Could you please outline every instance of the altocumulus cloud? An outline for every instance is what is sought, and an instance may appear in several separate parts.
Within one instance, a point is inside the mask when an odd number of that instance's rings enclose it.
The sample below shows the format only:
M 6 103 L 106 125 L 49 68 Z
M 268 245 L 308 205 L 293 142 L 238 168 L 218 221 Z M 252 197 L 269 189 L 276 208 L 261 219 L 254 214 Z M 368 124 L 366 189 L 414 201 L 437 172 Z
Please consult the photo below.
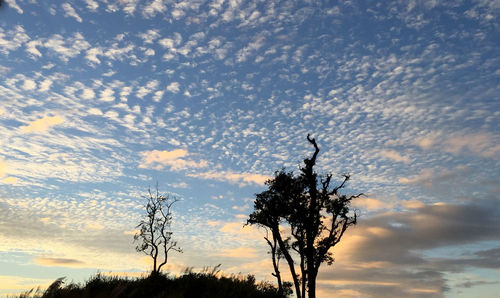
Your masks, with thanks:
M 65 120 L 61 117 L 56 115 L 57 116 L 47 116 L 29 123 L 28 125 L 24 126 L 22 126 L 23 131 L 27 133 L 44 132 L 48 131 L 50 128 L 56 125 L 62 124 Z

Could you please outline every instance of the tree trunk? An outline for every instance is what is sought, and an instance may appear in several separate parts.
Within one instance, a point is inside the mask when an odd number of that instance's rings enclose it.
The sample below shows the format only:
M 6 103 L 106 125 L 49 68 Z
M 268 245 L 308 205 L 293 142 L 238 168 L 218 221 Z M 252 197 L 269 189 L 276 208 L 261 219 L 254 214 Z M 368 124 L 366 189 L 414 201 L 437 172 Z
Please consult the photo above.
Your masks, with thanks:
M 308 272 L 308 298 L 315 298 L 316 296 L 316 284 L 317 270 L 313 269 L 312 270 Z
M 279 230 L 279 227 L 273 227 L 272 230 L 273 236 L 276 240 L 277 238 L 278 243 L 289 266 L 292 277 L 295 287 L 296 294 L 297 298 L 302 298 L 300 288 L 300 284 L 295 271 L 294 263 L 293 259 L 289 253 L 284 242 L 281 237 Z

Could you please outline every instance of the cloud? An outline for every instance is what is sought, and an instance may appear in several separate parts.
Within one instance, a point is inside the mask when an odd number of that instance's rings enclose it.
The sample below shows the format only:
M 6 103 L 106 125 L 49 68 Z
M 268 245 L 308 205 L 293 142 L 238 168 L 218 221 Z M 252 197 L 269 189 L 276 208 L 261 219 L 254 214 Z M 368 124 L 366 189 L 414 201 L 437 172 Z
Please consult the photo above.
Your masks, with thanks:
M 91 48 L 87 50 L 85 58 L 91 62 L 95 63 L 96 64 L 100 64 L 101 62 L 101 60 L 96 56 L 101 55 L 102 57 L 103 53 L 103 52 L 101 48 Z
M 423 137 L 418 138 L 415 142 L 418 146 L 425 150 L 428 150 L 432 148 L 436 148 L 442 151 L 456 155 L 467 154 L 472 154 L 489 158 L 498 158 L 500 153 L 500 145 L 498 137 L 486 132 L 480 133 L 459 133 L 449 136 L 443 136 L 437 133 L 433 133 Z
M 10 51 L 14 51 L 20 47 L 30 39 L 29 36 L 25 33 L 25 29 L 22 26 L 18 25 L 11 29 L 5 32 L 2 27 L 0 30 L 0 53 L 9 54 Z
M 136 93 L 136 95 L 137 97 L 142 99 L 145 96 L 152 92 L 158 87 L 160 81 L 154 80 L 147 82 L 146 86 L 141 86 Z
M 231 249 L 231 248 L 221 250 L 221 251 L 216 253 L 215 256 L 220 256 L 232 258 L 254 258 L 258 256 L 257 251 L 256 249 L 245 247 L 237 247 L 239 248 L 235 248 Z
M 157 42 L 163 47 L 169 49 L 174 49 L 174 40 L 170 38 L 164 38 L 162 39 L 161 39 Z
M 94 98 L 95 96 L 95 91 L 94 93 L 93 89 L 89 88 L 84 88 L 82 92 L 81 98 L 82 97 L 84 99 L 89 100 Z
M 246 225 L 242 222 L 229 222 L 223 224 L 218 230 L 222 232 L 231 235 L 241 237 L 245 239 L 257 239 L 262 240 L 265 235 L 262 230 L 255 226 Z M 221 225 L 219 222 L 212 222 L 213 226 Z
M 0 178 L 5 176 L 6 174 L 7 165 L 0 157 Z
M 11 275 L 0 275 L 0 289 L 3 289 L 0 293 L 4 294 L 5 293 L 7 297 L 14 296 L 19 296 L 19 293 L 28 289 L 35 289 L 38 287 L 44 288 L 48 287 L 55 280 L 51 278 L 43 278 L 23 277 Z M 7 290 L 14 292 L 12 294 L 4 292 Z
M 398 162 L 402 162 L 406 164 L 407 164 L 411 161 L 409 157 L 405 156 L 402 156 L 401 154 L 394 150 L 383 150 L 379 152 L 379 153 L 381 157 L 385 158 Z
M 110 88 L 106 88 L 100 92 L 100 96 L 99 100 L 106 102 L 111 102 L 115 100 L 114 93 L 114 91 Z
M 443 169 L 439 170 L 435 169 L 425 169 L 421 170 L 419 174 L 409 177 L 402 177 L 398 179 L 398 182 L 402 184 L 413 184 L 422 186 L 428 189 L 433 189 L 437 190 L 440 188 L 444 188 L 444 191 L 450 193 L 449 188 L 454 185 L 455 189 L 462 187 L 467 184 L 463 181 L 464 177 L 470 176 L 472 170 L 467 167 L 463 166 L 458 166 L 453 169 Z
M 184 182 L 181 182 L 177 183 L 172 183 L 172 187 L 177 188 L 187 188 L 190 186 L 186 183 Z
M 245 47 L 239 50 L 236 55 L 237 57 L 237 62 L 242 62 L 246 61 L 249 56 L 254 52 L 258 50 L 264 45 L 265 41 L 265 34 L 258 35 L 260 36 L 255 37 L 253 41 L 251 42 Z M 263 31 L 266 33 L 268 32 Z
M 477 134 L 471 134 L 454 136 L 446 139 L 444 142 L 443 151 L 451 153 L 457 155 L 462 153 L 467 152 L 473 153 L 483 157 L 493 157 L 498 158 L 500 151 L 500 144 L 493 142 L 496 140 L 492 135 L 484 133 Z
M 5 184 L 10 184 L 14 185 L 18 183 L 19 179 L 15 177 L 7 177 L 1 180 L 1 182 Z
M 137 215 L 131 209 L 131 204 L 121 200 L 116 200 L 112 202 L 90 199 L 78 200 L 65 198 L 61 200 L 50 198 L 31 197 L 30 200 L 17 198 L 13 199 L 0 198 L 0 235 L 1 251 L 17 251 L 29 254 L 37 254 L 38 264 L 49 266 L 60 266 L 98 268 L 104 268 L 124 270 L 137 265 L 138 261 L 134 258 L 135 254 L 130 235 L 126 235 L 122 232 L 135 226 L 124 222 L 123 218 Z M 123 258 L 128 259 L 133 265 L 120 263 Z M 19 239 L 25 239 L 25 244 L 19 248 Z M 100 230 L 99 225 L 106 228 Z
M 2 159 L 0 157 L 0 182 L 4 184 L 17 184 L 18 180 L 18 178 L 14 177 L 5 177 L 7 174 L 8 170 L 8 166 L 6 162 Z
M 50 87 L 52 86 L 53 82 L 51 79 L 46 79 L 40 83 L 39 86 L 39 91 L 41 92 L 45 92 L 49 91 Z
M 404 207 L 410 209 L 414 209 L 423 207 L 426 205 L 422 202 L 417 200 L 409 200 L 405 201 L 402 201 L 401 204 Z
M 394 203 L 390 203 L 382 201 L 378 199 L 374 198 L 359 197 L 352 201 L 352 206 L 356 208 L 360 208 L 364 211 L 376 211 L 384 209 L 390 209 L 394 207 Z
M 73 58 L 80 54 L 83 51 L 89 48 L 90 44 L 87 42 L 82 34 L 78 32 L 75 32 L 72 37 L 65 37 L 59 34 L 54 34 L 43 43 L 43 46 L 55 52 L 61 60 L 65 62 L 69 61 L 69 58 Z
M 132 53 L 135 47 L 134 44 L 129 44 L 123 47 L 119 47 L 118 43 L 114 43 L 111 47 L 106 49 L 103 53 L 104 56 L 107 57 L 112 60 L 117 60 L 122 61 L 124 58 L 132 56 L 131 51 Z
M 171 92 L 176 93 L 178 93 L 180 91 L 179 87 L 179 83 L 177 82 L 173 82 L 169 84 L 166 89 Z
M 162 150 L 164 151 L 155 150 L 141 153 L 143 157 L 140 165 L 138 166 L 141 168 L 152 168 L 160 170 L 167 166 L 172 170 L 183 170 L 195 168 L 203 168 L 208 166 L 208 162 L 204 160 L 196 161 L 186 159 L 182 159 L 188 155 L 187 150 L 183 149 L 175 149 L 177 150 L 168 151 Z
M 64 119 L 62 117 L 55 115 L 57 116 L 47 116 L 40 119 L 38 119 L 30 123 L 26 126 L 22 126 L 23 131 L 27 133 L 46 132 L 52 127 L 63 123 Z
M 36 82 L 30 79 L 25 79 L 23 85 L 22 84 L 22 89 L 27 91 L 36 89 L 37 84 L 36 86 Z
M 221 181 L 226 181 L 232 183 L 236 183 L 242 185 L 255 184 L 260 185 L 264 185 L 265 182 L 271 178 L 271 176 L 264 175 L 252 173 L 236 173 L 228 171 L 221 172 L 213 172 L 195 173 L 191 173 L 187 175 L 194 177 L 205 179 L 211 179 Z
M 463 204 L 441 204 L 421 205 L 409 211 L 399 212 L 389 212 L 366 218 L 360 218 L 358 225 L 349 230 L 334 251 L 336 258 L 335 268 L 324 266 L 318 278 L 318 283 L 326 286 L 333 285 L 337 288 L 357 290 L 364 296 L 393 296 L 420 297 L 420 295 L 441 296 L 448 287 L 444 274 L 451 273 L 464 272 L 470 268 L 499 268 L 498 257 L 499 248 L 477 250 L 467 255 L 448 254 L 443 256 L 425 253 L 428 251 L 447 247 L 476 244 L 478 248 L 482 242 L 500 241 L 500 208 L 494 200 L 479 200 Z
M 40 57 L 42 56 L 41 52 L 35 47 L 43 45 L 41 44 L 43 43 L 39 40 L 33 40 L 26 43 L 26 52 L 27 52 L 33 56 L 30 56 L 36 60 L 35 57 Z
M 87 223 L 86 226 L 88 229 L 99 230 L 103 230 L 105 227 L 103 225 L 94 223 Z
M 81 261 L 74 259 L 58 258 L 54 258 L 38 257 L 34 260 L 37 265 L 46 266 L 53 267 L 51 266 L 66 267 L 84 267 L 85 263 Z
M 68 3 L 63 3 L 61 6 L 65 12 L 64 16 L 74 18 L 77 22 L 81 23 L 82 22 L 82 18 L 78 15 L 73 7 Z
M 155 30 L 149 29 L 151 30 L 147 30 L 145 33 L 141 33 L 137 35 L 147 44 L 151 44 L 152 43 L 161 36 L 159 32 L 159 30 Z
M 21 8 L 16 2 L 16 0 L 6 0 L 6 3 L 11 7 L 16 10 L 18 14 L 23 14 L 23 10 Z
M 163 1 L 161 0 L 152 0 L 149 4 L 145 6 L 142 13 L 145 18 L 150 18 L 155 17 L 157 13 L 163 13 L 166 9 L 166 7 Z
M 96 1 L 92 0 L 85 0 L 86 4 L 87 4 L 87 8 L 92 11 L 96 11 L 99 6 L 99 5 Z
M 420 147 L 425 150 L 429 149 L 430 148 L 434 145 L 436 139 L 430 136 L 424 136 L 426 137 L 421 137 L 417 139 L 415 143 Z

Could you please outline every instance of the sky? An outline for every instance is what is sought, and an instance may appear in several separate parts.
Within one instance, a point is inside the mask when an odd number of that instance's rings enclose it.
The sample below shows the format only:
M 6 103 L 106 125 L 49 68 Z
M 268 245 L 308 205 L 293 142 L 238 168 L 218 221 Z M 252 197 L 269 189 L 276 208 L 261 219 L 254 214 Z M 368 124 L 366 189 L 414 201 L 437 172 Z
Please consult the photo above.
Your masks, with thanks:
M 494 297 L 500 285 L 500 0 L 313 1 L 221 0 L 162 1 L 118 0 L 43 1 L 35 0 L 5 0 L 0 9 L 0 295 L 14 294 L 40 285 L 45 287 L 58 277 L 80 282 L 97 273 L 135 276 L 152 269 L 147 257 L 136 252 L 132 237 L 144 210 L 144 194 L 158 183 L 159 190 L 182 200 L 174 205 L 173 235 L 185 253 L 169 255 L 169 271 L 174 274 L 188 267 L 220 266 L 224 273 L 254 274 L 258 279 L 273 281 L 272 267 L 262 229 L 242 226 L 253 209 L 254 194 L 266 190 L 265 181 L 283 167 L 297 173 L 300 162 L 314 151 L 305 138 L 310 133 L 321 147 L 316 169 L 322 173 L 332 173 L 339 183 L 344 173 L 352 175 L 346 193 L 366 193 L 352 203 L 360 215 L 358 224 L 349 230 L 334 251 L 335 264 L 321 267 L 318 279 L 318 297 Z

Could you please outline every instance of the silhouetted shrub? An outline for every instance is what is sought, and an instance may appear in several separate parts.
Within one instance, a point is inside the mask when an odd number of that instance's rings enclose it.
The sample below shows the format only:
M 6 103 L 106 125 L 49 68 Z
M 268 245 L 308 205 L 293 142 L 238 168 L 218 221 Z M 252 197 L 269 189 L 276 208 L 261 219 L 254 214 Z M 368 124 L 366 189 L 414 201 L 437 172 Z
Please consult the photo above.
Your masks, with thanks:
M 219 274 L 218 265 L 211 270 L 207 267 L 200 272 L 194 273 L 191 268 L 187 268 L 182 276 L 173 277 L 160 273 L 153 273 L 147 277 L 131 279 L 129 278 L 97 274 L 93 276 L 82 285 L 71 283 L 64 285 L 64 278 L 60 278 L 53 282 L 44 292 L 31 290 L 20 295 L 19 298 L 35 297 L 40 298 L 118 298 L 142 298 L 146 297 L 157 298 L 167 297 L 172 298 L 207 298 L 211 297 L 230 298 L 272 298 L 287 297 L 291 292 L 289 290 L 285 296 L 280 296 L 277 289 L 273 284 L 266 282 L 256 282 L 254 275 L 243 276 L 239 275 L 224 276 Z

